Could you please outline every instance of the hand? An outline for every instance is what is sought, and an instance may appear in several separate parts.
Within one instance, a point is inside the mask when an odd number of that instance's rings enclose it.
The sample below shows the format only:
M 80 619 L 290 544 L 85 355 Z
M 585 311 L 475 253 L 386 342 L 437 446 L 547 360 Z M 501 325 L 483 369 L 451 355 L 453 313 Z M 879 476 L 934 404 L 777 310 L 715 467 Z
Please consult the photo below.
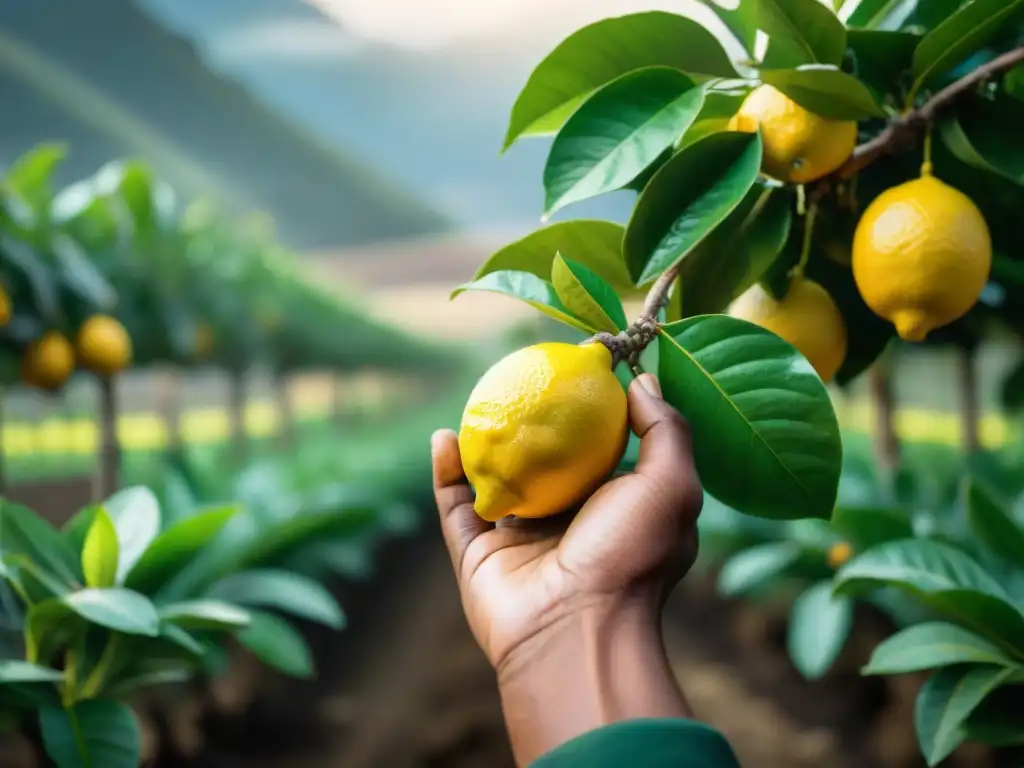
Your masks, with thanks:
M 505 519 L 493 525 L 482 520 L 473 511 L 473 493 L 463 473 L 456 434 L 446 429 L 432 436 L 435 496 L 469 624 L 477 640 L 498 673 L 515 746 L 516 723 L 537 701 L 540 686 L 552 687 L 548 702 L 566 695 L 569 709 L 588 709 L 573 698 L 607 695 L 618 681 L 596 679 L 615 674 L 601 658 L 615 655 L 619 668 L 632 670 L 613 707 L 622 717 L 664 714 L 687 716 L 689 712 L 667 668 L 660 637 L 660 614 L 666 596 L 692 565 L 698 551 L 696 522 L 702 503 L 702 491 L 693 461 L 688 427 L 679 413 L 662 399 L 656 378 L 646 373 L 629 386 L 629 411 L 632 430 L 640 437 L 640 455 L 634 472 L 605 482 L 578 510 L 542 520 Z M 578 722 L 549 737 L 537 738 L 538 722 L 522 725 L 533 744 L 517 750 L 517 757 L 533 759 L 536 751 L 597 723 Z M 598 702 L 597 719 L 609 717 L 609 702 Z M 508 711 L 512 689 L 516 700 L 518 713 Z M 589 668 L 573 669 L 590 654 Z M 538 713 L 534 719 L 551 720 Z

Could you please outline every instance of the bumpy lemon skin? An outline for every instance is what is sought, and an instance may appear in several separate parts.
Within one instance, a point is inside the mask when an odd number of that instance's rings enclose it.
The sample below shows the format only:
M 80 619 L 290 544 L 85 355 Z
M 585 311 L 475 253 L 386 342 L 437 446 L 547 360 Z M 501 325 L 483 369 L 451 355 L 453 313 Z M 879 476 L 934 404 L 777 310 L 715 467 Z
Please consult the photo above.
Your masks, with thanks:
M 858 223 L 853 240 L 852 269 L 857 288 L 865 302 L 877 315 L 893 323 L 899 336 L 909 342 L 922 342 L 931 331 L 959 319 L 975 305 L 989 278 L 992 256 L 990 232 L 982 214 L 972 200 L 960 191 L 926 173 L 919 178 L 886 190 L 871 202 Z
M 475 510 L 485 520 L 496 521 L 504 517 L 542 518 L 563 512 L 586 497 L 616 468 L 624 452 L 628 436 L 627 397 L 613 372 L 611 354 L 601 343 L 584 344 L 544 343 L 526 347 L 503 358 L 484 374 L 470 395 L 464 412 L 458 439 L 464 470 L 476 493 Z
M 132 343 L 126 329 L 117 319 L 106 315 L 95 315 L 88 318 L 79 329 L 76 340 L 76 349 L 80 366 L 101 375 L 110 376 L 124 370 L 132 361 Z
M 759 284 L 755 284 L 735 300 L 728 309 L 729 315 L 758 325 L 774 333 L 797 348 L 811 364 L 824 383 L 831 381 L 845 360 L 847 349 L 847 331 L 844 319 L 833 299 L 821 285 L 809 279 L 799 278 L 793 281 L 786 296 L 779 302 Z
M 59 332 L 50 330 L 34 341 L 25 349 L 21 362 L 21 380 L 25 384 L 49 391 L 57 390 L 69 379 L 74 370 L 75 360 L 74 349 L 66 337 Z
M 821 178 L 838 169 L 852 154 L 857 142 L 857 124 L 853 121 L 839 121 L 826 119 L 802 107 L 772 86 L 764 84 L 752 90 L 728 125 L 730 130 L 754 133 L 760 127 L 763 144 L 762 171 L 777 180 L 798 184 L 805 184 Z

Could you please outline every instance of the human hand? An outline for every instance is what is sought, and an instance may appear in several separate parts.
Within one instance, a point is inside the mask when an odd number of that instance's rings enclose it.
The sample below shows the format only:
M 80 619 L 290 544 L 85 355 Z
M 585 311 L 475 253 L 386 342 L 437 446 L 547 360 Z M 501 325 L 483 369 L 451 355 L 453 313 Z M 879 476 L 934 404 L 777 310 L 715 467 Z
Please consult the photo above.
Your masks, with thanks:
M 629 666 L 632 656 L 655 657 L 661 656 L 660 615 L 665 597 L 692 565 L 698 548 L 696 522 L 702 503 L 702 491 L 693 461 L 689 430 L 679 413 L 662 399 L 656 378 L 647 373 L 630 384 L 629 409 L 632 430 L 640 437 L 640 455 L 634 472 L 610 479 L 587 500 L 576 514 L 567 513 L 542 520 L 504 519 L 493 525 L 482 520 L 473 511 L 473 493 L 463 473 L 456 434 L 444 429 L 432 438 L 435 494 L 445 539 L 451 555 L 470 628 L 497 672 L 504 691 L 526 669 L 566 670 L 567 656 L 586 654 L 600 645 L 606 657 L 614 644 L 619 665 Z M 619 709 L 663 711 L 651 704 L 652 698 L 670 702 L 668 710 L 685 713 L 685 704 L 673 685 L 666 689 L 660 682 L 664 664 L 645 693 L 625 692 L 621 699 L 638 699 L 635 706 L 620 703 Z M 549 665 L 539 662 L 553 654 L 561 659 Z M 564 655 L 551 651 L 561 644 Z

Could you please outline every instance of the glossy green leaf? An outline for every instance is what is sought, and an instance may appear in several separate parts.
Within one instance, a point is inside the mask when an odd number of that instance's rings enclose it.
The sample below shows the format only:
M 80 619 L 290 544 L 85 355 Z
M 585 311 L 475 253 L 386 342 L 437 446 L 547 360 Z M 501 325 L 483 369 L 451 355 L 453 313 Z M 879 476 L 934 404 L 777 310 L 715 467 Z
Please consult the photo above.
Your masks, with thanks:
M 103 508 L 110 517 L 118 534 L 119 554 L 117 577 L 119 583 L 123 583 L 126 576 L 160 532 L 161 522 L 159 504 L 152 491 L 144 487 L 130 487 L 119 491 L 103 503 Z
M 753 58 L 758 28 L 758 10 L 759 0 L 740 0 L 735 5 L 731 4 L 727 7 L 717 0 L 697 0 L 704 6 L 711 10 L 726 26 L 748 55 Z
M 720 572 L 717 585 L 718 593 L 725 596 L 737 596 L 761 586 L 785 573 L 788 568 L 796 562 L 800 555 L 800 548 L 794 542 L 773 542 L 745 549 L 728 559 L 723 565 Z
M 832 527 L 857 549 L 862 551 L 879 544 L 889 541 L 909 538 L 913 537 L 913 527 L 910 515 L 901 509 L 878 507 L 861 507 L 838 505 L 835 510 L 832 520 Z
M 158 589 L 196 557 L 197 553 L 211 542 L 241 509 L 237 504 L 204 511 L 180 521 L 157 536 L 128 573 L 125 583 L 127 587 L 147 594 Z
M 60 316 L 61 310 L 59 287 L 50 267 L 43 257 L 34 247 L 9 234 L 0 232 L 0 255 L 10 270 L 22 274 L 32 295 L 35 311 L 48 321 L 53 322 Z
M 908 627 L 886 639 L 875 648 L 869 661 L 861 673 L 867 675 L 889 675 L 934 669 L 960 664 L 986 664 L 1011 666 L 1015 663 L 1000 649 L 985 639 L 961 627 L 943 622 L 928 622 Z
M 575 316 L 581 319 L 594 329 L 614 334 L 625 329 L 628 323 L 621 302 L 614 290 L 597 275 L 582 265 L 558 255 L 553 263 L 552 272 L 552 284 L 557 296 L 564 306 Z
M 1008 509 L 991 492 L 976 481 L 970 481 L 967 491 L 967 507 L 969 524 L 975 539 L 996 554 L 1019 567 L 1024 567 L 1024 527 L 1012 517 Z
M 64 284 L 91 306 L 95 311 L 111 311 L 117 300 L 117 292 L 94 262 L 90 255 L 79 243 L 65 235 L 59 234 L 52 239 L 50 245 L 57 262 L 58 272 Z
M 723 503 L 739 511 L 760 517 L 787 519 L 830 516 L 836 499 L 842 458 L 838 423 L 827 391 L 807 360 L 791 345 L 758 326 L 728 316 L 716 315 L 691 318 L 664 326 L 660 339 L 660 376 L 666 400 L 676 407 L 691 424 L 696 466 L 707 491 Z
M 815 63 L 836 65 L 841 64 L 846 47 L 846 29 L 833 12 L 819 0 L 760 0 L 758 17 L 759 27 L 769 35 L 769 45 L 763 61 L 764 67 L 783 68 Z
M 84 545 L 86 537 L 98 512 L 102 509 L 101 505 L 91 504 L 82 508 L 64 523 L 60 531 L 61 536 L 75 553 L 76 559 L 80 558 Z
M 31 683 L 60 682 L 63 678 L 63 672 L 27 662 L 13 659 L 0 659 L 0 687 L 5 685 Z
M 911 539 L 884 543 L 849 561 L 835 576 L 835 590 L 850 594 L 886 587 L 893 587 L 909 594 L 929 608 L 956 619 L 964 626 L 1009 651 L 1017 653 L 1024 651 L 1024 616 L 1008 597 L 1003 587 L 969 556 L 947 544 L 931 540 Z
M 856 3 L 847 5 L 840 17 L 849 27 L 872 29 L 892 29 L 892 18 L 896 16 L 898 12 L 904 11 L 908 5 L 915 5 L 918 0 L 861 0 Z
M 805 590 L 795 601 L 790 613 L 787 634 L 787 646 L 790 657 L 798 670 L 808 679 L 818 679 L 828 671 L 844 647 L 853 623 L 853 603 L 848 598 L 833 596 L 830 582 L 821 582 Z
M 36 145 L 16 159 L 5 171 L 2 184 L 18 195 L 30 205 L 37 208 L 41 207 L 50 200 L 54 193 L 52 179 L 57 169 L 67 156 L 68 148 L 65 142 L 44 142 Z
M 809 111 L 831 120 L 857 121 L 872 117 L 884 117 L 885 113 L 878 104 L 868 88 L 855 77 L 831 66 L 806 66 L 798 69 L 761 69 L 760 76 L 763 81 L 773 86 Z
M 114 586 L 117 574 L 119 551 L 117 532 L 108 515 L 101 509 L 95 515 L 84 542 L 82 553 L 82 565 L 86 586 L 103 588 Z
M 315 675 L 312 655 L 305 641 L 290 623 L 272 614 L 259 611 L 252 611 L 250 626 L 238 633 L 238 640 L 260 660 L 283 673 L 297 678 L 311 678 Z
M 1004 24 L 1024 9 L 1024 0 L 971 0 L 949 16 L 922 39 L 915 51 L 913 63 L 914 83 L 911 96 L 940 75 L 959 64 L 971 54 L 982 47 L 1002 29 Z
M 936 766 L 961 744 L 965 736 L 964 723 L 973 710 L 993 691 L 1008 680 L 1014 670 L 990 666 L 955 666 L 939 670 L 923 686 L 917 698 L 915 710 L 915 728 L 924 755 L 929 766 Z
M 739 110 L 750 91 L 747 89 L 735 91 L 723 91 L 706 88 L 701 109 L 689 130 L 684 135 L 678 145 L 680 149 L 693 143 L 707 135 L 720 131 L 727 130 L 729 121 Z
M 25 619 L 24 636 L 26 660 L 32 663 L 43 664 L 50 663 L 59 649 L 84 632 L 84 623 L 60 598 L 50 598 L 34 605 L 30 608 Z
M 193 601 L 179 602 L 161 606 L 158 614 L 161 621 L 167 622 L 183 629 L 232 630 L 243 628 L 250 624 L 250 614 L 245 610 L 222 600 L 203 599 Z
M 909 75 L 912 64 L 913 54 L 920 39 L 919 35 L 904 31 L 849 29 L 847 33 L 848 53 L 852 61 L 852 74 L 863 83 L 874 89 L 877 97 L 893 90 L 903 77 Z
M 969 107 L 956 113 L 941 117 L 937 125 L 938 134 L 945 146 L 960 160 L 970 166 L 1002 177 L 1016 184 L 1024 185 L 1024 151 L 1011 135 L 1007 135 L 1003 127 L 1016 118 L 1024 118 L 1024 107 L 1013 110 L 998 107 L 978 98 L 972 102 Z
M 510 271 L 498 271 L 489 273 L 479 279 L 456 288 L 450 297 L 454 298 L 464 291 L 483 291 L 497 293 L 521 300 L 548 316 L 584 332 L 594 331 L 588 324 L 576 317 L 563 305 L 551 283 L 528 272 Z
M 141 733 L 137 719 L 128 705 L 108 700 L 88 700 L 78 702 L 71 708 L 45 707 L 39 710 L 39 725 L 45 752 L 58 768 L 138 768 L 141 756 Z
M 501 271 L 514 271 L 527 272 L 549 281 L 555 256 L 560 253 L 592 270 L 608 283 L 622 296 L 637 290 L 627 268 L 622 250 L 622 241 L 626 230 L 619 224 L 602 220 L 570 220 L 545 226 L 506 246 L 491 256 L 475 274 L 474 280 L 478 280 L 488 274 Z
M 336 629 L 342 629 L 345 623 L 345 617 L 337 601 L 325 587 L 318 582 L 290 571 L 270 569 L 260 569 L 229 575 L 215 585 L 210 592 L 211 597 L 240 605 L 261 608 L 271 608 Z
M 738 206 L 754 183 L 760 170 L 762 147 L 760 135 L 728 131 L 710 135 L 680 150 L 654 176 L 638 198 L 626 229 L 624 248 L 627 264 L 638 285 L 646 284 L 677 263 L 699 244 Z
M 683 313 L 685 317 L 724 312 L 732 301 L 761 278 L 780 252 L 789 237 L 792 223 L 793 198 L 785 189 L 758 184 L 753 186 L 744 199 L 714 231 L 684 259 L 680 267 Z
M 123 699 L 128 698 L 135 694 L 155 688 L 163 688 L 191 681 L 196 676 L 191 669 L 170 667 L 168 668 L 149 670 L 121 677 L 105 691 L 105 696 L 112 699 Z
M 37 563 L 67 585 L 83 579 L 78 556 L 55 528 L 32 510 L 0 498 L 0 555 L 25 555 L 30 561 Z
M 543 176 L 546 197 L 545 217 L 565 206 L 623 188 L 630 183 L 680 138 L 693 122 L 702 105 L 703 91 L 684 72 L 668 67 L 646 67 L 623 75 L 597 90 L 572 115 L 558 133 L 550 149 Z
M 648 66 L 669 66 L 701 77 L 736 77 L 736 72 L 720 42 L 699 23 L 685 17 L 659 11 L 649 11 L 600 20 L 573 33 L 554 49 L 533 71 L 513 107 L 504 144 L 505 150 L 522 135 L 557 130 L 557 121 L 545 120 L 553 112 L 562 109 L 558 116 L 568 118 L 565 107 L 625 73 Z
M 159 634 L 159 620 L 156 609 L 146 597 L 130 590 L 118 588 L 106 589 L 85 588 L 61 598 L 65 606 L 81 617 L 94 624 L 124 633 L 154 637 Z

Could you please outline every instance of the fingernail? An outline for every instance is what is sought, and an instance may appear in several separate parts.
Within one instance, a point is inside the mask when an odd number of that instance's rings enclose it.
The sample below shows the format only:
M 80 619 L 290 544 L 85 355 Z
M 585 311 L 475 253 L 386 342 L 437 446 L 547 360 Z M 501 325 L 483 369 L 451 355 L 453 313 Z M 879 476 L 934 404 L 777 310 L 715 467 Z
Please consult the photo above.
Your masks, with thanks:
M 639 384 L 650 396 L 661 399 L 662 393 L 658 380 L 653 374 L 649 373 L 645 373 L 636 378 Z

